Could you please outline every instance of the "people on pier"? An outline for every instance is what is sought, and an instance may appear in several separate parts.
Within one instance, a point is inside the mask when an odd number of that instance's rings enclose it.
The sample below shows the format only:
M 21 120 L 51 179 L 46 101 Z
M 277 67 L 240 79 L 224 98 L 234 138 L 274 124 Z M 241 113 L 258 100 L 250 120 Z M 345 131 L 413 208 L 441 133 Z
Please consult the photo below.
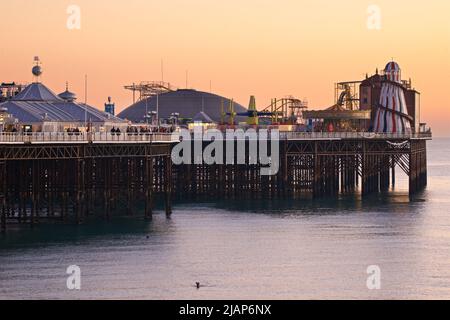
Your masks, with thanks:
M 131 135 L 135 135 L 139 132 L 138 131 L 137 127 L 129 126 L 126 130 L 127 134 Z
M 129 135 L 145 134 L 158 133 L 171 133 L 175 131 L 175 129 L 173 126 L 169 127 L 156 127 L 140 126 L 139 128 L 135 126 L 131 126 L 127 127 L 126 132 Z M 111 129 L 111 133 L 116 133 L 120 132 L 120 129 L 114 127 Z
M 110 131 L 112 135 L 120 135 L 121 133 L 121 132 L 120 128 L 117 128 L 113 127 Z
M 66 130 L 69 136 L 70 135 L 78 135 L 82 132 L 81 131 L 78 127 L 76 128 L 69 128 Z

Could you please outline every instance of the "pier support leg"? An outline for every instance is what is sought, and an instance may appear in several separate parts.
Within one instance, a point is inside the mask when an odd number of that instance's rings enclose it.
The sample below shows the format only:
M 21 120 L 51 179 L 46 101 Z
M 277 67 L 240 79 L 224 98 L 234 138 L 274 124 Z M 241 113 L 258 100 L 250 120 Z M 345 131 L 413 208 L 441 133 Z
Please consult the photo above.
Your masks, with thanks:
M 104 170 L 104 219 L 109 220 L 110 216 L 110 192 L 111 188 L 110 183 L 110 178 L 109 161 L 110 160 L 107 159 L 103 160 Z
M 154 175 L 153 177 L 154 167 L 153 159 L 154 158 L 150 157 L 146 159 L 146 182 L 147 180 L 146 186 L 145 207 L 145 218 L 148 219 L 152 219 L 153 209 L 153 195 Z
M 427 174 L 426 145 L 426 141 L 420 141 L 419 143 L 418 141 L 417 160 L 417 190 L 421 190 L 425 188 L 427 184 Z
M 389 189 L 389 156 L 382 156 L 382 161 L 383 159 L 382 165 L 380 169 L 380 191 L 385 192 L 387 192 Z
M 369 177 L 368 173 L 369 169 L 368 160 L 368 156 L 364 154 L 363 156 L 362 165 L 362 195 L 365 196 L 369 194 L 370 193 L 369 188 Z
M 409 155 L 409 194 L 412 195 L 416 192 L 416 176 L 417 164 L 416 162 L 417 156 L 415 152 L 415 146 L 411 141 L 411 152 Z
M 165 195 L 165 207 L 166 215 L 169 217 L 172 213 L 171 199 L 172 195 L 171 193 L 172 191 L 172 167 L 171 158 L 170 156 L 166 156 L 164 160 L 164 165 L 165 177 L 164 181 Z
M 132 181 L 133 177 L 133 167 L 131 158 L 126 160 L 127 172 L 127 176 L 126 174 L 127 180 L 127 207 L 126 212 L 127 210 L 127 215 L 132 216 L 133 214 L 133 197 L 132 199 L 133 191 L 133 185 Z
M 93 198 L 94 200 L 93 193 L 94 188 L 93 183 L 94 185 L 93 178 L 93 161 L 94 160 L 90 159 L 88 160 L 84 160 L 86 161 L 85 182 L 85 190 L 84 188 L 85 196 L 85 207 L 84 214 L 85 218 L 90 217 L 88 216 L 92 213 L 93 207 Z
M 79 160 L 78 159 L 77 168 L 77 178 L 78 182 L 77 191 L 77 211 L 76 213 L 77 223 L 80 224 L 82 223 L 83 212 L 85 203 L 85 162 L 83 159 Z
M 423 180 L 424 186 L 425 187 L 426 187 L 428 183 L 427 163 L 427 155 L 426 142 L 424 142 L 425 146 L 424 145 L 425 150 L 424 151 L 423 158 L 424 164 L 423 162 L 424 170 L 423 176 L 424 182 Z
M 6 162 L 1 160 L 0 165 L 0 178 L 1 176 L 0 182 L 0 186 L 1 190 L 0 191 L 0 202 L 1 210 L 0 214 L 1 214 L 0 220 L 1 227 L 1 231 L 4 232 L 6 231 L 6 201 L 7 181 L 7 177 Z
M 6 210 L 5 201 L 6 200 L 2 199 L 1 212 L 1 231 L 4 232 L 6 231 Z
M 411 195 L 423 189 L 426 185 L 426 141 L 411 141 L 411 148 L 409 156 L 409 191 L 410 195 Z
M 31 210 L 30 225 L 33 226 L 36 222 L 36 216 L 39 214 L 37 213 L 38 207 L 38 201 L 37 197 L 38 189 L 38 164 L 37 160 L 32 160 L 31 163 L 32 171 L 32 175 L 31 200 Z
M 395 188 L 396 180 L 396 176 L 395 167 L 396 165 L 395 158 L 393 155 L 392 157 L 391 172 L 392 188 Z
M 289 172 L 289 160 L 287 154 L 287 148 L 288 140 L 286 139 L 283 144 L 282 151 L 283 149 L 282 162 L 282 187 L 281 185 L 282 191 L 282 197 L 286 197 L 289 193 L 290 195 L 291 187 L 289 184 L 288 174 Z
M 313 174 L 313 187 L 312 185 L 313 193 L 313 197 L 318 199 L 321 195 L 322 197 L 321 175 L 321 171 L 322 169 L 319 155 L 318 154 L 318 149 L 317 142 L 315 142 L 314 149 L 314 158 L 313 162 L 314 167 Z

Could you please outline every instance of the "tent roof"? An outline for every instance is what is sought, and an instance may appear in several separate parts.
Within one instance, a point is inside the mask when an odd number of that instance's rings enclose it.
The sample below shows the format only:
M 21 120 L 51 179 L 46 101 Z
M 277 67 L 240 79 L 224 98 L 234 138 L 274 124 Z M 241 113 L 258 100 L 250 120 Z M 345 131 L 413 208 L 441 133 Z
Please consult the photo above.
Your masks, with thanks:
M 192 120 L 195 122 L 211 123 L 215 123 L 214 122 L 205 112 L 201 111 L 194 116 Z
M 22 91 L 19 94 L 12 98 L 13 101 L 61 101 L 63 100 L 59 97 L 44 85 L 40 83 L 33 83 L 29 85 Z

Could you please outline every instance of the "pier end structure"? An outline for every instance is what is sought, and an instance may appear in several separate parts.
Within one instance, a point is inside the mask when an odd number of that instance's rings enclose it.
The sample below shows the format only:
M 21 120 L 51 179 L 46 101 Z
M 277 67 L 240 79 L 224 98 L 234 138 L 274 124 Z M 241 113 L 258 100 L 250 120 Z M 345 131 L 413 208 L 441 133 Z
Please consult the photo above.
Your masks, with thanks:
M 228 163 L 223 159 L 222 164 L 195 164 L 193 158 L 190 164 L 173 165 L 174 194 L 181 197 L 194 198 L 198 196 L 206 196 L 210 198 L 247 198 L 268 199 L 278 197 L 294 198 L 304 196 L 319 198 L 359 192 L 364 196 L 379 192 L 387 192 L 396 183 L 396 169 L 402 170 L 409 178 L 409 191 L 411 195 L 423 189 L 427 184 L 427 165 L 426 144 L 431 138 L 431 133 L 413 134 L 378 134 L 365 132 L 305 133 L 288 132 L 280 135 L 280 168 L 275 175 L 267 176 L 261 175 L 262 165 L 253 163 L 249 154 L 249 141 L 246 142 L 246 164 L 237 164 L 237 158 L 233 165 Z M 224 154 L 227 154 L 227 142 L 223 141 Z M 202 142 L 204 150 L 212 142 Z

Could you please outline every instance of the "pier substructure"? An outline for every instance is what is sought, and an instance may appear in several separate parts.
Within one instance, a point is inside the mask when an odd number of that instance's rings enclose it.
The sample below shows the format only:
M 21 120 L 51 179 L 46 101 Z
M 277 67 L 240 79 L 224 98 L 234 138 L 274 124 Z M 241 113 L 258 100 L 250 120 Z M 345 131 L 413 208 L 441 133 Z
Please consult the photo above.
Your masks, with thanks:
M 43 220 L 51 219 L 81 223 L 94 213 L 108 220 L 115 211 L 130 214 L 138 212 L 139 206 L 144 207 L 143 214 L 146 218 L 151 218 L 156 197 L 164 200 L 167 215 L 171 213 L 172 172 L 170 154 L 171 144 L 89 144 L 53 145 L 49 144 L 37 145 L 0 145 L 0 228 L 5 231 L 7 223 L 26 223 L 33 225 Z
M 411 143 L 411 147 L 409 155 L 409 168 L 410 172 L 409 177 L 409 189 L 411 194 L 421 190 L 426 187 L 427 183 L 427 165 L 426 142 L 424 141 L 418 140 Z
M 410 193 L 413 194 L 426 186 L 427 179 L 426 156 L 426 140 L 416 139 L 362 139 L 280 140 L 280 167 L 276 174 L 268 176 L 261 175 L 262 164 L 252 162 L 249 152 L 249 142 L 246 143 L 245 163 L 238 164 L 235 152 L 234 164 L 226 163 L 224 158 L 221 163 L 209 164 L 186 164 L 173 166 L 174 192 L 178 197 L 189 198 L 203 197 L 214 198 L 232 198 L 268 199 L 278 197 L 296 198 L 311 195 L 316 198 L 331 197 L 358 192 L 365 196 L 375 193 L 389 191 L 391 183 L 395 185 L 395 168 L 398 167 L 408 175 L 410 180 Z M 223 142 L 224 154 L 226 154 L 226 143 Z M 210 145 L 204 142 L 203 151 Z
M 160 198 L 165 205 L 166 216 L 170 216 L 172 212 L 172 198 L 195 199 L 199 197 L 210 199 L 260 199 L 283 198 L 291 199 L 312 196 L 316 198 L 331 197 L 358 192 L 365 196 L 375 193 L 388 191 L 396 182 L 396 167 L 409 176 L 409 193 L 413 194 L 423 189 L 427 184 L 426 139 L 285 139 L 279 141 L 279 155 L 271 155 L 271 140 L 264 150 L 257 144 L 257 157 L 250 149 L 249 141 L 245 142 L 244 157 L 238 157 L 237 144 L 233 144 L 233 151 L 223 140 L 223 158 L 209 163 L 195 158 L 192 152 L 191 164 L 173 165 L 171 158 L 172 143 L 128 143 L 41 144 L 0 145 L 0 227 L 4 232 L 9 222 L 33 225 L 47 219 L 53 219 L 83 223 L 89 216 L 98 215 L 109 220 L 112 214 L 120 211 L 132 216 L 141 211 L 146 219 L 151 219 L 155 201 Z M 278 170 L 271 175 L 264 175 L 262 170 L 275 161 L 278 156 Z M 261 156 L 269 157 L 269 163 L 261 163 Z M 210 142 L 202 142 L 202 151 L 209 147 Z

